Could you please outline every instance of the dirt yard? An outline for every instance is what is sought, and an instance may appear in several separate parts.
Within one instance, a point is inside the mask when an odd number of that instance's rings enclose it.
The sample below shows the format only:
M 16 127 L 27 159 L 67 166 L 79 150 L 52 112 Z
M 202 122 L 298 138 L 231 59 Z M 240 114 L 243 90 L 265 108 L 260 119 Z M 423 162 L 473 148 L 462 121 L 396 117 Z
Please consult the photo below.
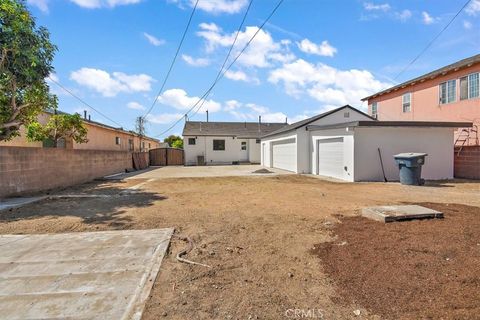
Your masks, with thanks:
M 283 175 L 273 176 L 164 179 L 142 179 L 113 182 L 96 182 L 61 191 L 70 194 L 78 193 L 109 194 L 111 198 L 95 198 L 48 200 L 0 213 L 0 233 L 46 233 L 116 229 L 142 229 L 175 227 L 178 234 L 191 236 L 196 243 L 196 248 L 187 255 L 188 259 L 210 265 L 211 269 L 177 262 L 174 256 L 187 245 L 178 239 L 172 241 L 169 254 L 165 259 L 145 311 L 143 319 L 299 319 L 298 310 L 308 311 L 317 318 L 332 319 L 349 319 L 358 318 L 377 319 L 386 315 L 384 310 L 355 295 L 345 295 L 343 281 L 332 272 L 327 257 L 312 253 L 321 243 L 338 241 L 345 234 L 339 233 L 346 220 L 338 216 L 353 217 L 358 216 L 358 210 L 365 206 L 430 202 L 432 206 L 449 203 L 449 207 L 460 212 L 466 207 L 457 204 L 480 207 L 480 184 L 471 182 L 441 183 L 423 187 L 408 187 L 397 184 L 369 183 L 335 183 L 305 176 Z M 459 314 L 478 316 L 480 303 L 474 302 L 465 307 L 464 313 L 451 313 L 446 309 L 436 314 L 446 319 Z M 139 183 L 145 183 L 136 193 L 125 193 L 125 189 Z M 418 309 L 410 309 L 408 316 L 419 318 L 426 315 Z M 470 244 L 471 240 L 456 236 L 459 246 Z M 414 290 L 408 283 L 400 282 L 398 292 L 402 292 L 403 287 Z M 471 271 L 478 281 L 480 272 L 472 266 Z M 398 224 L 395 228 L 408 230 L 409 224 Z M 429 221 L 423 221 L 425 228 L 433 228 Z M 426 254 L 421 252 L 410 251 L 411 256 Z M 413 297 L 421 292 L 409 291 L 408 296 Z M 367 222 L 361 228 L 370 226 Z

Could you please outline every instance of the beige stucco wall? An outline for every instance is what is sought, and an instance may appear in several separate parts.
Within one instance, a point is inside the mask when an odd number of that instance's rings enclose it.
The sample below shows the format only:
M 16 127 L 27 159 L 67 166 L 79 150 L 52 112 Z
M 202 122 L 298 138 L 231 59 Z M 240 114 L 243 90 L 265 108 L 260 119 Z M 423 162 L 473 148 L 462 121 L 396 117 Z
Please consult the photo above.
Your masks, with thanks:
M 157 141 L 149 138 L 145 138 L 140 139 L 140 137 L 128 132 L 114 129 L 85 121 L 84 123 L 88 130 L 87 137 L 89 141 L 83 144 L 72 142 L 69 148 L 87 150 L 100 150 L 123 151 L 148 151 L 148 150 L 160 147 L 160 143 Z M 20 127 L 20 136 L 16 137 L 9 141 L 4 142 L 0 142 L 0 146 L 35 147 L 42 147 L 42 142 L 31 142 L 27 141 L 25 133 L 25 127 Z M 44 123 L 48 120 L 49 114 L 43 114 L 39 116 L 39 122 Z M 134 150 L 129 150 L 129 139 L 134 139 Z M 120 137 L 120 144 L 116 145 L 116 137 Z M 145 142 L 145 146 L 144 150 L 141 150 L 141 142 Z

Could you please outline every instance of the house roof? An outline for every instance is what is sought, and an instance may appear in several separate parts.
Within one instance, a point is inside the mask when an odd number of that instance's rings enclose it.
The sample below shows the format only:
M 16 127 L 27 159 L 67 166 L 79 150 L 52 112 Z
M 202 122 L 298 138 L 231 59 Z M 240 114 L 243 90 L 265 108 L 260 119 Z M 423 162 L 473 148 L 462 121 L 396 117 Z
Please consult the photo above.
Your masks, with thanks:
M 307 126 L 307 130 L 317 130 L 332 129 L 350 127 L 429 127 L 458 128 L 465 128 L 474 126 L 471 122 L 447 122 L 425 121 L 353 121 L 355 122 L 340 123 L 329 125 L 320 126 L 318 125 L 313 125 Z
M 185 124 L 182 135 L 185 136 L 234 136 L 240 138 L 259 138 L 264 135 L 279 129 L 287 125 L 284 123 L 269 123 L 247 122 L 210 122 L 188 121 Z
M 315 121 L 325 117 L 329 115 L 339 111 L 345 108 L 347 108 L 354 111 L 359 113 L 373 120 L 377 120 L 367 114 L 357 109 L 350 106 L 350 105 L 346 105 L 326 112 L 306 119 L 299 121 L 283 127 L 275 131 L 265 135 L 262 137 L 266 137 L 275 135 L 288 132 L 309 124 Z
M 413 85 L 419 82 L 423 82 L 428 79 L 432 79 L 438 76 L 463 68 L 468 67 L 472 65 L 480 62 L 480 54 L 478 54 L 473 56 L 456 62 L 418 77 L 407 81 L 400 84 L 379 92 L 369 96 L 362 99 L 363 102 L 370 99 L 405 87 L 409 85 Z

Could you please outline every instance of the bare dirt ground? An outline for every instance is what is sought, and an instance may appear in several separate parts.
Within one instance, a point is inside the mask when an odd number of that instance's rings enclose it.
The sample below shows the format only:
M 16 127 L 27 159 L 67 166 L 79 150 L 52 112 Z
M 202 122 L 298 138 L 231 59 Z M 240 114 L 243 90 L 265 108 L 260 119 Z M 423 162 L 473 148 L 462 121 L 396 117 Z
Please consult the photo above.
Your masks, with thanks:
M 174 240 L 164 261 L 142 319 L 295 319 L 294 309 L 313 310 L 317 318 L 334 319 L 351 319 L 359 317 L 353 312 L 359 310 L 362 318 L 378 318 L 383 314 L 366 303 L 343 296 L 340 287 L 328 273 L 323 261 L 310 252 L 317 244 L 334 240 L 336 235 L 333 230 L 339 221 L 337 215 L 356 216 L 363 206 L 424 202 L 461 204 L 480 207 L 480 184 L 472 182 L 438 183 L 425 187 L 408 187 L 397 184 L 367 183 L 334 183 L 304 176 L 282 175 L 283 176 L 196 178 L 145 180 L 139 179 L 134 182 L 146 184 L 136 193 L 120 195 L 128 187 L 134 186 L 133 180 L 114 182 L 95 182 L 62 191 L 66 193 L 87 193 L 110 194 L 111 198 L 93 198 L 48 200 L 0 213 L 0 233 L 46 233 L 119 229 L 142 229 L 175 227 L 178 233 L 192 237 L 197 246 L 186 258 L 213 266 L 209 268 L 178 263 L 174 256 L 187 245 L 182 241 Z

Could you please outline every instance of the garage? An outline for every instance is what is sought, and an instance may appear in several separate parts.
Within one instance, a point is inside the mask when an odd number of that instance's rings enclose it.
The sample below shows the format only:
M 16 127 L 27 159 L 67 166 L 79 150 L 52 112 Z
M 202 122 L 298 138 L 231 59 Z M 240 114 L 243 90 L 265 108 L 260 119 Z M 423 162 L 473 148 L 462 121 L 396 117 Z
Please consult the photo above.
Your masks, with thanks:
M 288 139 L 272 142 L 272 166 L 275 168 L 296 172 L 296 138 Z
M 334 138 L 330 139 L 324 139 L 318 140 L 318 145 L 317 149 L 318 151 L 317 174 L 319 175 L 343 179 L 344 171 L 344 145 L 343 138 Z

